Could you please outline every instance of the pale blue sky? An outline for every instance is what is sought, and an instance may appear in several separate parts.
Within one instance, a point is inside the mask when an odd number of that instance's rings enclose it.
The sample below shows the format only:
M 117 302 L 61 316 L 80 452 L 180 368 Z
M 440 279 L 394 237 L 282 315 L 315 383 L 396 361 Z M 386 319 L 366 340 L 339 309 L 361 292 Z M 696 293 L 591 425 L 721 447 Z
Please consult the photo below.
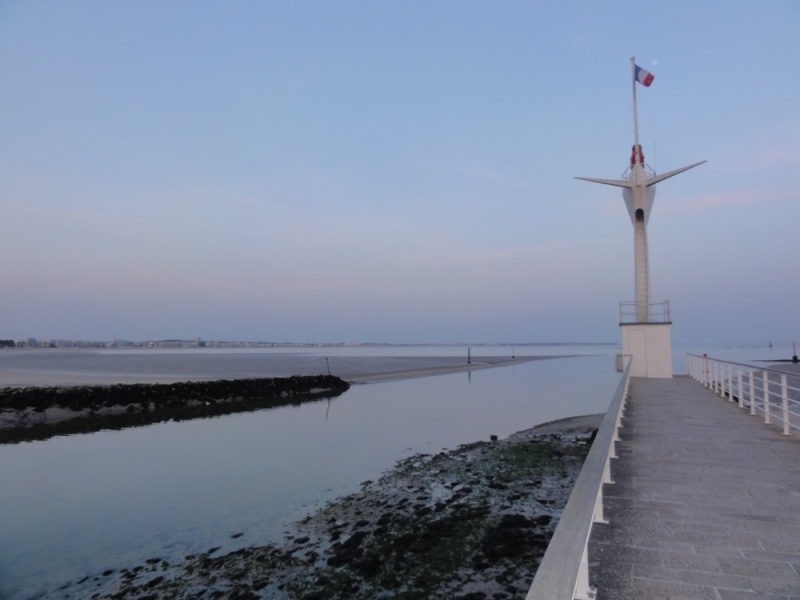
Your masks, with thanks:
M 641 140 L 648 163 L 661 173 L 706 158 L 709 163 L 659 184 L 649 228 L 652 300 L 671 299 L 675 344 L 782 343 L 800 335 L 797 268 L 800 210 L 800 85 L 796 76 L 800 47 L 800 2 L 794 0 L 515 2 L 359 2 L 47 1 L 0 1 L 0 196 L 3 293 L 0 338 L 188 338 L 293 341 L 484 342 L 618 341 L 618 301 L 633 299 L 633 237 L 619 189 L 576 181 L 574 175 L 616 178 L 626 169 L 633 137 L 629 57 L 656 76 L 651 88 L 638 88 Z

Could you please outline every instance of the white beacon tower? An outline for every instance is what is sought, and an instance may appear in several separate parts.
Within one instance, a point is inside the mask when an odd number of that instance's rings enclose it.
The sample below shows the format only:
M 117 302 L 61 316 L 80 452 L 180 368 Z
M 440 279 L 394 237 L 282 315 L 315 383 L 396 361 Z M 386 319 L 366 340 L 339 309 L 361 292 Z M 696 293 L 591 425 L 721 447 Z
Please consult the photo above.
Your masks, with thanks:
M 632 376 L 653 377 L 672 377 L 671 337 L 671 319 L 668 301 L 652 304 L 650 300 L 650 282 L 648 262 L 647 227 L 655 195 L 655 184 L 706 162 L 702 161 L 659 175 L 644 162 L 644 155 L 638 140 L 638 122 L 636 98 L 636 82 L 649 86 L 653 79 L 651 74 L 635 65 L 635 59 L 631 58 L 631 69 L 633 92 L 634 139 L 629 167 L 620 180 L 580 177 L 575 178 L 586 181 L 621 187 L 624 199 L 634 230 L 635 302 L 621 302 L 620 311 L 620 323 L 623 345 L 623 354 L 633 357 Z

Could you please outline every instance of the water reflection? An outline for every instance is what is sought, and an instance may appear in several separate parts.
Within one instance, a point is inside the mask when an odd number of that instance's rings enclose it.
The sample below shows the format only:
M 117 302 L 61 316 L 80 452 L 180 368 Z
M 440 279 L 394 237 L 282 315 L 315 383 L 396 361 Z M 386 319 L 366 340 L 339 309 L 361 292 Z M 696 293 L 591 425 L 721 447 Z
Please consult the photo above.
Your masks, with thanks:
M 502 368 L 378 384 L 356 385 L 339 398 L 291 407 L 112 432 L 57 438 L 48 441 L 0 447 L 4 483 L 0 491 L 0 597 L 26 597 L 43 585 L 49 587 L 108 569 L 131 566 L 156 556 L 172 560 L 222 544 L 225 550 L 279 539 L 286 525 L 331 498 L 356 490 L 361 481 L 377 478 L 398 459 L 416 452 L 433 453 L 494 435 L 502 437 L 535 424 L 568 416 L 605 411 L 618 382 L 612 356 L 541 360 Z

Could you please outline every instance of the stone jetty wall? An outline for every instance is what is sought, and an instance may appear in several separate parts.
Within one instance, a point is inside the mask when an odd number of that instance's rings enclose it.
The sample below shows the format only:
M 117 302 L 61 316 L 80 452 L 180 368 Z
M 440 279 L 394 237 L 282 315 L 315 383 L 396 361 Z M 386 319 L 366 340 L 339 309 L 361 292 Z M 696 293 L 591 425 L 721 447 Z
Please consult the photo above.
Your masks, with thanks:
M 106 429 L 119 429 L 172 420 L 182 420 L 269 408 L 335 397 L 347 390 L 350 384 L 337 377 L 328 375 L 188 382 L 164 384 L 122 384 L 103 386 L 37 387 L 0 389 L 0 444 L 46 439 L 58 435 L 85 433 Z

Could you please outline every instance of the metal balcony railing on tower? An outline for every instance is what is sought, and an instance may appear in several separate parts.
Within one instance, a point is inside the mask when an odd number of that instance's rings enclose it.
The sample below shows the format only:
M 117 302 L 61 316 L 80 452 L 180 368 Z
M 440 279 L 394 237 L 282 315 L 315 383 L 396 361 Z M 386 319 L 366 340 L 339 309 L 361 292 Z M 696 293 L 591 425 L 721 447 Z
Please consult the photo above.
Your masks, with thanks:
M 637 310 L 637 303 L 633 301 L 620 302 L 620 324 L 651 323 L 671 323 L 670 303 L 668 300 L 662 302 L 649 304 L 647 314 L 643 321 Z
M 643 166 L 648 178 L 653 178 L 657 175 L 654 169 L 645 163 Z M 632 177 L 632 167 L 628 167 L 623 173 L 620 180 L 630 181 Z

